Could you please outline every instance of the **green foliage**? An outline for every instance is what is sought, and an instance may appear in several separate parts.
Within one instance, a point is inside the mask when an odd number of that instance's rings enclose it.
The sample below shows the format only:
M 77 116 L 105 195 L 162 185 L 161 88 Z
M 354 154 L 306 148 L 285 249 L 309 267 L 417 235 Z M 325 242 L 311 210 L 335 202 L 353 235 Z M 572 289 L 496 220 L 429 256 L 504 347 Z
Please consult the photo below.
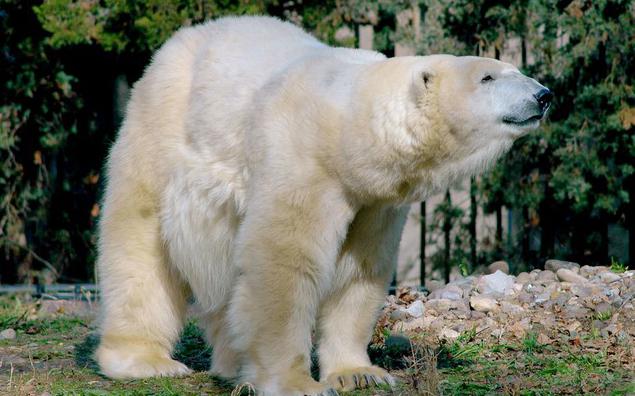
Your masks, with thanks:
M 1 89 L 0 106 L 0 243 L 3 265 L 0 271 L 1 282 L 30 279 L 44 269 L 66 280 L 91 279 L 95 250 L 94 226 L 99 212 L 100 168 L 117 126 L 112 98 L 116 79 L 130 83 L 138 79 L 151 54 L 178 28 L 225 15 L 271 14 L 303 26 L 323 40 L 334 44 L 337 30 L 346 26 L 353 33 L 361 23 L 374 25 L 375 48 L 391 56 L 396 42 L 411 44 L 420 54 L 443 53 L 495 56 L 506 52 L 506 45 L 513 37 L 523 43 L 521 68 L 556 92 L 550 119 L 542 129 L 519 140 L 497 167 L 477 182 L 477 204 L 490 214 L 505 206 L 513 211 L 521 233 L 504 248 L 498 243 L 477 252 L 481 261 L 504 258 L 524 263 L 553 256 L 604 264 L 608 258 L 606 228 L 612 222 L 633 229 L 632 206 L 635 172 L 635 98 L 632 79 L 635 74 L 635 4 L 629 0 L 612 0 L 557 2 L 545 0 L 506 0 L 322 1 L 282 2 L 275 0 L 154 0 L 144 1 L 122 0 L 0 0 Z M 471 272 L 470 213 L 447 201 L 436 209 L 428 238 L 441 249 L 432 260 L 436 267 L 459 266 L 462 274 Z M 416 7 L 421 11 L 421 32 L 396 23 L 397 16 Z M 540 236 L 540 252 L 530 252 L 529 240 Z M 357 38 L 349 35 L 338 44 L 354 46 Z M 449 258 L 443 249 L 449 235 Z
M 635 141 L 635 98 L 632 78 L 635 73 L 634 5 L 632 1 L 608 0 L 593 2 L 574 1 L 566 4 L 541 0 L 475 1 L 440 1 L 430 1 L 441 8 L 441 25 L 445 36 L 465 44 L 463 55 L 490 53 L 491 57 L 504 50 L 504 41 L 518 36 L 526 49 L 521 68 L 555 91 L 555 101 L 548 122 L 539 132 L 528 135 L 515 144 L 511 153 L 505 157 L 493 171 L 482 178 L 480 185 L 480 201 L 486 211 L 492 212 L 503 205 L 522 215 L 521 234 L 507 254 L 511 259 L 519 251 L 517 242 L 537 232 L 541 235 L 541 259 L 556 255 L 599 263 L 605 260 L 607 223 L 613 222 L 628 226 L 633 188 Z M 530 258 L 525 250 L 519 258 L 526 262 Z M 584 252 L 589 252 L 593 257 L 586 257 Z
M 615 259 L 615 257 L 611 257 L 611 261 L 610 270 L 615 273 L 624 273 L 627 269 L 626 265 L 622 263 Z
M 128 0 L 107 0 L 100 2 L 89 0 L 46 0 L 41 5 L 33 8 L 44 29 L 51 33 L 48 42 L 55 47 L 61 47 L 69 45 L 94 43 L 98 44 L 108 51 L 124 51 L 153 50 L 157 48 L 179 28 L 203 21 L 208 18 L 226 15 L 257 14 L 265 13 L 266 1 L 239 1 L 225 0 L 200 2 L 196 0 L 165 1 L 161 0 L 138 1 Z

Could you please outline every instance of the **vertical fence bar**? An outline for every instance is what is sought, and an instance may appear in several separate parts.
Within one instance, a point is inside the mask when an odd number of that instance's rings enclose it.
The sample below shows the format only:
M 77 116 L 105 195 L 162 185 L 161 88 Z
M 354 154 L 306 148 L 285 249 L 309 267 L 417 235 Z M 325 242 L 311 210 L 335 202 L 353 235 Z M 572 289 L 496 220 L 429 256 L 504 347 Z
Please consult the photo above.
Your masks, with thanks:
M 470 267 L 468 272 L 471 273 L 477 266 L 477 231 L 476 227 L 477 215 L 476 187 L 476 178 L 472 177 L 470 181 L 470 221 L 469 225 L 470 237 Z
M 443 227 L 444 235 L 444 278 L 446 283 L 449 283 L 450 278 L 451 266 L 450 260 L 451 258 L 451 245 L 450 238 L 451 230 L 452 226 L 449 211 L 451 207 L 451 196 L 450 191 L 448 188 L 446 191 L 445 200 L 446 210 Z
M 420 236 L 420 286 L 425 287 L 425 279 L 426 275 L 425 260 L 426 234 L 426 227 L 427 229 L 426 220 L 426 202 L 424 201 L 420 203 L 420 229 L 421 227 Z

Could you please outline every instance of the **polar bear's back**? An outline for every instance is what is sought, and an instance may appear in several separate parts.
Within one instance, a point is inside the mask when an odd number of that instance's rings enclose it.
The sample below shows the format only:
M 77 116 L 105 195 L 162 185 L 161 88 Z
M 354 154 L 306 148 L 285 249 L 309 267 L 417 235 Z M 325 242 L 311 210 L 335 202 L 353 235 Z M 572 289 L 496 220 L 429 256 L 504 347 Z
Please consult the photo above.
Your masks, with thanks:
M 299 28 L 289 23 L 266 17 L 243 17 L 239 18 L 224 18 L 194 28 L 205 37 L 195 57 L 192 71 L 193 75 L 186 125 L 188 137 L 199 147 L 218 147 L 221 142 L 234 146 L 239 145 L 250 116 L 256 111 L 254 102 L 260 90 L 296 61 L 327 47 Z M 226 154 L 228 147 L 220 149 Z
M 154 180 L 148 188 L 160 193 L 174 169 L 183 163 L 184 151 L 190 162 L 218 162 L 220 157 L 244 163 L 240 151 L 246 120 L 250 112 L 256 92 L 296 59 L 307 55 L 316 49 L 328 47 L 292 24 L 268 17 L 229 17 L 178 30 L 155 54 L 143 76 L 134 86 L 122 128 L 111 152 L 109 170 L 110 178 L 129 177 Z M 217 164 L 236 169 L 241 164 Z

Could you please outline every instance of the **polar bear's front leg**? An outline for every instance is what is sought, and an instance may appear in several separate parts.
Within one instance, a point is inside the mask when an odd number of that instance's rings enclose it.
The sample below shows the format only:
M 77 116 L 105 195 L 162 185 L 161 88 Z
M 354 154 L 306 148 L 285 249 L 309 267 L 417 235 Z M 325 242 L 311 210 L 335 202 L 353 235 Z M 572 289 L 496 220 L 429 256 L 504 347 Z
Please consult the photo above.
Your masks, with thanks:
M 372 365 L 367 354 L 367 347 L 373 332 L 378 312 L 384 302 L 387 286 L 390 281 L 396 262 L 399 243 L 408 210 L 408 208 L 390 208 L 374 207 L 364 209 L 358 213 L 350 228 L 337 268 L 336 278 L 340 283 L 335 291 L 325 302 L 321 308 L 319 323 L 320 336 L 318 353 L 320 365 L 320 377 L 337 389 L 348 390 L 381 384 L 393 384 L 394 380 L 385 370 Z
M 239 269 L 238 281 L 229 309 L 230 326 L 235 333 L 234 346 L 244 357 L 242 379 L 255 385 L 258 390 L 266 395 L 279 396 L 327 395 L 332 391 L 327 384 L 315 382 L 310 375 L 311 334 L 317 314 L 319 302 L 331 287 L 337 253 L 354 212 L 336 186 L 307 182 L 305 187 L 272 197 L 265 194 L 254 194 L 258 199 L 249 208 L 238 235 L 234 256 Z

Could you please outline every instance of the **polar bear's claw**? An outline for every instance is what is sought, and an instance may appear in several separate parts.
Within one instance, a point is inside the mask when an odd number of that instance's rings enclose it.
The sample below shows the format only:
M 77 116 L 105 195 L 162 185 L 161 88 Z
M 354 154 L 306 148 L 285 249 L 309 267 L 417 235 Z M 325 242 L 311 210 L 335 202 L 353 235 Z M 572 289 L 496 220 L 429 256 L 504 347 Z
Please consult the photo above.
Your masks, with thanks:
M 352 369 L 346 369 L 332 374 L 327 377 L 327 382 L 337 390 L 349 391 L 363 388 L 387 385 L 392 388 L 395 384 L 395 379 L 384 370 L 378 367 L 373 366 L 369 367 L 363 367 Z

